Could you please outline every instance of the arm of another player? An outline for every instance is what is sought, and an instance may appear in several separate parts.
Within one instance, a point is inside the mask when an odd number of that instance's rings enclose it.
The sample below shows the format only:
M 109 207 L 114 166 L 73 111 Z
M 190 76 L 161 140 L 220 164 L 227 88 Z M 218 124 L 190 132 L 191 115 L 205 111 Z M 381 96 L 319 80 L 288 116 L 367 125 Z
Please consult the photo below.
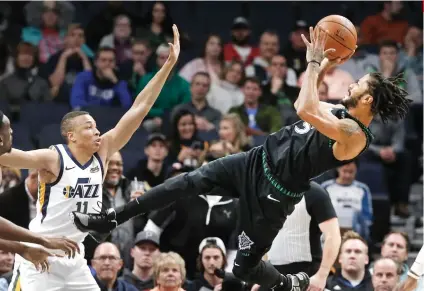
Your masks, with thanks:
M 48 149 L 43 149 L 28 151 L 23 151 L 13 148 L 10 153 L 7 153 L 0 156 L 0 165 L 11 167 L 19 169 L 42 169 L 47 170 L 53 173 L 58 173 L 60 165 L 59 160 L 59 155 L 56 150 Z
M 421 247 L 420 251 L 417 256 L 411 268 L 408 272 L 408 275 L 406 279 L 398 284 L 398 286 L 396 286 L 395 291 L 412 291 L 417 290 L 418 284 L 418 282 L 424 273 L 424 247 Z
M 45 247 L 49 249 L 56 249 L 64 251 L 69 257 L 74 257 L 76 252 L 80 252 L 79 245 L 75 242 L 66 238 L 48 238 L 40 236 L 24 228 L 20 227 L 5 219 L 0 216 L 0 238 L 4 240 L 13 241 L 18 241 L 31 243 L 38 244 Z
M 304 121 L 315 127 L 318 131 L 330 138 L 342 144 L 351 142 L 351 137 L 362 132 L 358 124 L 352 120 L 346 119 L 339 119 L 329 112 L 329 107 L 320 104 L 319 98 L 317 92 L 317 83 L 320 70 L 320 64 L 323 60 L 325 56 L 331 49 L 324 52 L 324 46 L 327 38 L 327 34 L 319 30 L 316 41 L 314 38 L 314 33 L 312 27 L 310 29 L 311 42 L 310 44 L 302 34 L 302 37 L 307 47 L 307 53 L 306 58 L 308 62 L 308 66 L 305 74 L 305 78 L 300 91 L 299 96 L 294 105 L 296 109 L 298 116 Z
M 173 28 L 174 36 L 174 44 L 170 44 L 170 53 L 166 62 L 162 67 L 150 81 L 144 89 L 139 93 L 130 109 L 125 114 L 115 127 L 102 136 L 102 146 L 100 151 L 102 156 L 107 158 L 122 148 L 129 140 L 138 128 L 145 117 L 155 102 L 161 91 L 169 75 L 177 61 L 180 52 L 179 33 L 177 28 L 174 24 Z

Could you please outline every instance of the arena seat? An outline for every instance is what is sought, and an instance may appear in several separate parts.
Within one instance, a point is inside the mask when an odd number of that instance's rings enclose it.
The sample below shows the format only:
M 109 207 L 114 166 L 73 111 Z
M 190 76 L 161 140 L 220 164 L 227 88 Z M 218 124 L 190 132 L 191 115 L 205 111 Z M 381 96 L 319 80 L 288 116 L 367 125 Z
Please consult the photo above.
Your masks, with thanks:
M 116 126 L 119 120 L 120 120 L 127 110 L 123 108 L 116 107 L 100 106 L 90 106 L 88 107 L 84 107 L 80 110 L 89 112 L 91 116 L 95 119 L 97 127 L 102 134 Z
M 20 150 L 27 151 L 35 149 L 35 147 L 32 139 L 30 130 L 24 125 L 20 123 L 14 123 L 13 125 L 12 123 L 13 135 L 13 147 Z
M 387 186 L 384 179 L 384 171 L 383 167 L 380 163 L 376 162 L 372 162 L 361 159 L 358 170 L 356 180 L 365 183 L 370 189 L 372 196 L 387 196 Z
M 60 123 L 64 115 L 70 111 L 70 105 L 51 102 L 42 103 L 34 102 L 29 102 L 22 104 L 20 114 L 20 121 L 23 125 L 27 126 L 33 135 L 38 134 L 42 127 L 49 124 L 56 123 Z
M 43 126 L 39 133 L 36 137 L 36 141 L 38 148 L 47 148 L 51 146 L 51 145 L 60 144 L 64 143 L 64 140 L 61 135 L 60 130 L 60 124 L 58 123 L 53 123 L 55 124 L 50 124 Z
M 123 149 L 127 150 L 131 150 L 144 152 L 144 148 L 147 142 L 147 140 L 149 133 L 145 130 L 143 128 L 139 128 L 133 135 L 126 145 L 125 145 Z
M 141 160 L 145 157 L 144 150 L 131 150 L 123 149 L 119 152 L 121 153 L 124 165 L 123 164 L 124 171 L 124 175 L 128 174 L 129 171 L 136 167 L 140 160 Z

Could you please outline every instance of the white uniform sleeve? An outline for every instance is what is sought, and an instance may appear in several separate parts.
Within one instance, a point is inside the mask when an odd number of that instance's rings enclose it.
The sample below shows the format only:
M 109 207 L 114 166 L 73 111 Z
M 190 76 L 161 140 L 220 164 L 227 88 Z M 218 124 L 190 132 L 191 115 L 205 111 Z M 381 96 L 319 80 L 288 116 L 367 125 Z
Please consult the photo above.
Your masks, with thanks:
M 416 274 L 421 277 L 423 275 L 424 271 L 424 245 L 420 250 L 416 259 L 410 270 Z

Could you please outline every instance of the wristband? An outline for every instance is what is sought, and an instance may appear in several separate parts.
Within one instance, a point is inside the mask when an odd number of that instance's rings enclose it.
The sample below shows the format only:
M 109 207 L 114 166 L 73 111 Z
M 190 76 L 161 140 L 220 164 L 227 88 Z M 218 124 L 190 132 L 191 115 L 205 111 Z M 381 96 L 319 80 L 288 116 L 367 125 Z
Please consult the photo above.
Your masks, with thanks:
M 320 62 L 313 60 L 312 60 L 308 62 L 308 64 L 313 63 L 315 63 L 319 65 L 320 66 L 321 65 Z

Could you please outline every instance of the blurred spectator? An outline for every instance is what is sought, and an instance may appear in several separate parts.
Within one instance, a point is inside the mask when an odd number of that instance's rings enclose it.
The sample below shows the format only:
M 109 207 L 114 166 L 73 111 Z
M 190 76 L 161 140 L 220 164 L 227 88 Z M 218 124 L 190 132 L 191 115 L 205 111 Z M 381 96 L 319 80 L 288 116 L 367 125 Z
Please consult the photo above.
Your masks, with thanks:
M 0 80 L 4 79 L 7 76 L 14 71 L 14 59 L 10 50 L 9 46 L 5 40 L 5 39 L 0 38 Z
M 150 46 L 154 51 L 162 44 L 172 42 L 173 33 L 172 30 L 173 21 L 169 13 L 169 9 L 166 3 L 161 1 L 157 1 L 151 6 L 151 10 L 147 12 L 144 22 L 143 26 L 139 27 L 136 31 L 136 37 L 141 39 L 145 39 L 149 42 Z
M 148 61 L 152 53 L 152 51 L 147 41 L 145 40 L 135 40 L 132 44 L 132 48 L 131 59 L 124 62 L 119 66 L 120 71 L 120 75 L 122 79 L 126 80 L 129 86 L 131 95 L 133 96 L 137 93 L 136 90 L 138 84 L 143 76 L 147 73 L 153 70 L 149 65 Z
M 135 239 L 133 248 L 131 250 L 131 256 L 134 261 L 132 272 L 130 269 L 124 269 L 122 279 L 131 284 L 137 287 L 138 290 L 146 290 L 154 288 L 153 273 L 153 265 L 157 258 L 160 253 L 159 248 L 159 237 L 156 233 L 148 231 L 143 231 L 138 233 Z
M 196 291 L 214 291 L 212 290 L 233 291 L 244 290 L 241 282 L 239 282 L 238 286 L 228 285 L 228 281 L 223 278 L 217 276 L 217 272 L 223 272 L 227 265 L 226 250 L 225 245 L 221 239 L 217 237 L 208 237 L 201 241 L 199 248 L 199 254 L 197 258 L 197 268 L 200 273 L 197 278 L 193 281 L 192 288 L 189 290 Z
M 284 48 L 283 53 L 287 60 L 287 65 L 295 71 L 298 78 L 300 74 L 306 70 L 306 57 L 305 59 L 306 51 L 306 47 L 301 37 L 301 33 L 305 35 L 305 37 L 309 39 L 309 25 L 303 20 L 296 20 L 295 26 L 293 30 L 290 34 L 290 43 Z
M 229 113 L 231 114 L 224 115 L 221 120 L 219 130 L 219 136 L 221 141 L 225 141 L 230 143 L 235 153 L 247 151 L 251 148 L 251 140 L 247 137 L 246 132 L 246 127 L 240 118 L 240 116 L 234 113 Z
M 181 199 L 162 209 L 152 212 L 146 225 L 145 231 L 149 230 L 161 235 L 161 251 L 167 251 L 171 250 L 179 253 L 185 259 L 188 279 L 192 279 L 195 275 L 196 271 L 196 259 L 201 241 L 206 237 L 219 237 L 225 244 L 227 250 L 227 257 L 235 259 L 235 230 L 237 218 L 237 208 L 238 200 L 227 196 L 215 196 L 205 195 L 195 196 L 185 199 Z M 179 174 L 183 171 L 191 171 L 188 168 L 179 170 L 175 169 Z
M 367 242 L 358 234 L 352 231 L 348 231 L 343 235 L 339 258 L 339 262 L 341 266 L 341 269 L 336 271 L 334 275 L 328 278 L 326 288 L 331 291 L 347 291 L 351 290 L 366 291 L 372 290 L 372 281 L 370 272 L 365 267 L 369 262 Z
M 404 4 L 400 1 L 386 1 L 382 3 L 382 10 L 378 13 L 374 15 L 366 17 L 364 21 L 361 24 L 361 31 L 363 38 L 364 44 L 372 44 L 376 45 L 385 40 L 391 40 L 398 43 L 403 43 L 406 34 L 408 29 L 408 21 L 403 19 L 401 13 Z
M 326 82 L 322 82 L 318 88 L 318 94 L 319 100 L 324 102 L 328 102 L 329 99 L 328 94 L 328 84 Z
M 374 272 L 372 276 L 372 280 L 374 291 L 394 291 L 396 286 L 399 281 L 399 267 L 397 263 L 393 260 L 389 258 L 379 258 L 374 264 Z
M 15 259 L 15 254 L 11 253 L 12 252 L 7 252 L 0 250 L 0 291 L 7 291 L 12 278 L 13 272 L 13 267 Z
M 36 48 L 29 43 L 22 43 L 18 44 L 15 61 L 15 68 L 14 72 L 10 74 L 2 80 L 0 82 L 0 86 L 1 98 L 7 100 L 13 112 L 19 112 L 20 105 L 28 101 L 37 101 L 39 102 L 51 100 L 52 96 L 50 92 L 49 84 L 42 78 L 38 74 Z
M 171 124 L 172 128 L 170 136 L 170 141 L 169 160 L 172 162 L 177 161 L 186 166 L 197 167 L 199 166 L 198 160 L 203 151 L 209 147 L 207 143 L 203 141 L 198 137 L 197 128 L 195 120 L 195 115 L 190 110 L 182 109 L 175 112 Z
M 175 111 L 176 112 L 182 109 L 191 111 L 195 114 L 195 118 L 197 129 L 204 131 L 208 131 L 219 128 L 219 122 L 221 119 L 221 114 L 218 110 L 211 107 L 208 103 L 206 97 L 209 91 L 211 84 L 211 80 L 209 74 L 204 72 L 198 72 L 193 76 L 192 81 L 190 86 L 191 98 L 191 102 L 185 103 L 175 107 L 173 111 L 171 116 L 175 115 Z
M 322 183 L 322 187 L 327 190 L 329 194 L 337 215 L 342 234 L 349 230 L 354 230 L 360 234 L 365 240 L 369 240 L 369 229 L 373 220 L 372 198 L 370 190 L 367 185 L 356 180 L 357 166 L 356 160 L 349 163 L 337 168 L 338 176 L 336 179 L 329 180 Z M 362 230 L 355 228 L 355 221 L 359 219 L 365 222 L 366 229 Z
M 251 28 L 249 23 L 247 19 L 243 17 L 238 17 L 234 19 L 233 24 L 231 30 L 232 42 L 225 44 L 224 49 L 224 60 L 229 63 L 235 60 L 242 62 L 245 67 L 246 67 L 252 64 L 255 57 L 259 56 L 259 49 L 249 44 L 251 35 Z
M 92 61 L 93 53 L 85 44 L 84 29 L 78 24 L 71 24 L 68 28 L 64 41 L 64 48 L 52 55 L 46 63 L 40 67 L 40 75 L 47 80 L 49 80 L 52 94 L 56 102 L 63 102 L 68 104 L 72 86 L 74 83 L 77 74 L 83 71 L 92 71 Z
M 293 105 L 301 90 L 296 86 L 296 76 L 294 81 L 295 85 L 293 86 L 287 82 L 287 78 L 289 70 L 287 66 L 287 61 L 285 57 L 280 55 L 275 55 L 271 60 L 270 66 L 268 70 L 269 74 L 269 78 L 262 83 L 262 92 L 263 92 L 260 103 L 271 105 L 278 109 L 282 118 L 282 124 L 291 124 L 299 119 Z
M 423 29 L 422 25 L 418 24 L 410 27 L 406 36 L 405 37 L 405 45 L 404 49 L 400 53 L 399 57 L 401 63 L 404 62 L 406 63 L 406 67 L 410 69 L 414 72 L 417 77 L 419 85 L 422 84 L 423 80 Z M 422 85 L 419 89 L 423 90 Z
M 415 74 L 412 70 L 408 68 L 406 63 L 402 63 L 399 57 L 399 48 L 395 42 L 391 41 L 385 41 L 381 43 L 379 50 L 379 62 L 371 62 L 366 64 L 368 73 L 374 72 L 378 72 L 382 73 L 386 77 L 391 77 L 395 76 L 399 74 L 403 74 L 406 82 L 403 84 L 399 84 L 409 93 L 408 97 L 416 104 L 422 104 L 423 100 L 422 92 L 420 88 L 421 87 Z
M 218 110 L 223 114 L 228 113 L 229 109 L 235 106 L 243 105 L 244 96 L 240 88 L 241 85 L 244 81 L 245 77 L 243 64 L 239 61 L 234 61 L 225 67 L 223 74 L 223 79 L 216 83 L 212 83 L 209 91 L 206 98 L 210 106 Z
M 320 187 L 318 183 L 311 183 L 311 187 L 305 194 L 300 202 L 296 205 L 294 210 L 287 218 L 282 229 L 279 232 L 273 242 L 267 256 L 270 263 L 275 266 L 280 273 L 285 274 L 290 273 L 305 272 L 311 277 L 318 273 L 321 274 L 330 266 L 326 266 L 326 262 L 332 258 L 336 259 L 341 240 L 336 213 L 327 192 Z M 324 251 L 321 242 L 322 235 L 324 238 Z M 325 254 L 324 260 L 323 253 Z
M 137 166 L 129 171 L 127 175 L 128 179 L 132 180 L 135 178 L 144 184 L 144 188 L 146 191 L 155 186 L 159 185 L 165 181 L 167 168 L 164 161 L 168 154 L 168 150 L 166 138 L 163 134 L 156 133 L 149 135 L 144 151 L 146 155 L 146 158 L 139 162 Z
M 237 113 L 243 122 L 248 128 L 248 135 L 265 135 L 279 130 L 282 126 L 281 117 L 277 109 L 269 105 L 260 104 L 259 99 L 262 94 L 260 83 L 257 78 L 247 78 L 242 89 L 245 96 L 244 104 L 238 107 L 234 107 L 230 109 L 230 113 Z
M 366 157 L 370 160 L 380 162 L 384 167 L 384 173 L 387 183 L 391 206 L 394 206 L 396 215 L 403 217 L 409 217 L 408 205 L 409 201 L 409 191 L 411 183 L 411 158 L 409 153 L 405 148 L 405 125 L 403 121 L 383 123 L 380 117 L 376 116 L 371 123 L 369 127 L 375 137 L 371 143 L 366 153 Z
M 408 254 L 410 247 L 410 241 L 408 236 L 406 233 L 397 231 L 392 231 L 384 237 L 383 242 L 381 249 L 381 258 L 389 258 L 395 261 L 400 267 L 400 273 L 399 271 L 400 278 L 401 283 L 407 278 L 407 274 L 409 270 L 408 261 Z M 414 290 L 419 291 L 423 290 L 424 286 L 422 277 L 418 282 L 418 287 Z M 375 264 L 369 268 L 372 275 L 375 273 Z
M 2 177 L 0 187 L 0 193 L 2 193 L 7 190 L 15 186 L 20 183 L 21 179 L 21 173 L 19 169 L 2 166 Z
M 10 221 L 23 228 L 28 228 L 30 222 L 36 215 L 36 204 L 38 196 L 38 170 L 29 170 L 29 175 L 25 180 L 10 188 L 0 194 L 0 216 Z M 5 172 L 3 168 L 5 178 L 6 180 L 8 175 L 6 170 Z
M 268 68 L 271 62 L 272 57 L 279 53 L 280 49 L 280 41 L 277 32 L 270 30 L 266 30 L 268 31 L 264 31 L 260 37 L 259 44 L 259 55 L 253 59 L 253 63 L 246 68 L 246 74 L 249 78 L 255 76 L 262 82 L 268 78 Z
M 166 81 L 155 103 L 148 114 L 148 118 L 159 118 L 157 123 L 158 127 L 162 124 L 162 120 L 164 113 L 172 110 L 177 105 L 189 102 L 190 100 L 190 87 L 189 83 L 177 74 L 174 69 Z M 141 92 L 148 83 L 155 75 L 159 69 L 163 66 L 167 59 L 169 54 L 169 45 L 161 45 L 157 48 L 156 53 L 157 57 L 156 62 L 158 69 L 143 76 L 138 84 L 136 92 Z
M 70 104 L 73 109 L 78 109 L 82 107 L 99 105 L 106 106 L 120 106 L 125 108 L 129 108 L 132 102 L 126 82 L 118 79 L 116 69 L 116 62 L 114 49 L 108 48 L 100 48 L 96 55 L 95 64 L 95 70 L 82 72 L 77 75 L 75 82 L 72 88 Z
M 109 47 L 114 49 L 116 54 L 116 62 L 118 65 L 125 61 L 131 59 L 132 54 L 131 47 L 132 43 L 132 39 L 131 34 L 132 34 L 131 21 L 129 17 L 125 15 L 118 15 L 114 20 L 114 25 L 112 33 L 107 35 L 102 38 L 100 42 L 99 47 Z
M 198 58 L 196 58 L 185 64 L 183 68 L 179 71 L 180 76 L 186 80 L 191 83 L 195 75 L 199 72 L 204 72 L 208 73 L 211 79 L 212 84 L 219 82 L 222 76 L 225 64 L 224 63 L 224 57 L 222 40 L 219 35 L 212 34 L 208 36 L 203 48 L 202 55 Z
M 342 100 L 348 93 L 348 89 L 350 84 L 355 83 L 355 81 L 352 76 L 348 72 L 341 69 L 335 66 L 329 69 L 324 76 L 323 80 L 328 86 L 328 96 L 329 100 L 333 100 L 335 101 Z M 300 76 L 298 80 L 298 86 L 301 87 L 305 73 L 304 71 Z
M 39 49 L 39 59 L 40 63 L 45 63 L 54 54 L 63 48 L 63 43 L 66 32 L 65 30 L 72 20 L 74 16 L 74 7 L 71 2 L 65 1 L 30 1 L 25 7 L 25 11 L 27 23 L 29 26 L 24 28 L 22 31 L 22 41 L 31 43 Z
M 95 277 L 98 284 L 102 291 L 137 291 L 137 288 L 133 285 L 121 279 L 118 279 L 118 273 L 123 266 L 123 262 L 119 251 L 117 247 L 113 244 L 109 242 L 106 242 L 101 244 L 96 248 L 92 262 L 92 266 L 95 271 Z
M 108 34 L 113 30 L 115 19 L 118 15 L 127 15 L 131 20 L 132 27 L 132 31 L 133 31 L 142 24 L 142 17 L 137 15 L 138 13 L 131 10 L 125 6 L 130 3 L 123 1 L 107 1 L 103 4 L 98 2 L 92 3 L 88 9 L 92 9 L 95 13 L 88 22 L 85 30 L 87 38 L 87 42 L 90 48 L 97 50 L 99 46 L 101 40 L 104 36 Z
M 161 291 L 165 290 L 170 291 L 180 291 L 184 290 L 182 288 L 185 281 L 186 275 L 185 263 L 182 257 L 178 254 L 174 252 L 167 253 L 161 253 L 156 260 L 154 264 L 154 278 L 155 288 L 151 289 L 151 291 Z

